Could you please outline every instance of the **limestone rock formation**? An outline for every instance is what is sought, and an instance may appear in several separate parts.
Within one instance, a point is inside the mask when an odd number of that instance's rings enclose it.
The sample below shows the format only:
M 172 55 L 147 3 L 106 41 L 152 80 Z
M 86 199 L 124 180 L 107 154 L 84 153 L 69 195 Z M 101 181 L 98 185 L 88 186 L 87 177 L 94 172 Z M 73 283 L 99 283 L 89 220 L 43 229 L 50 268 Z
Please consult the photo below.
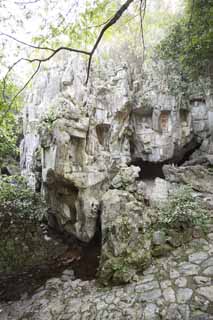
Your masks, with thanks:
M 148 215 L 148 211 L 144 205 L 143 198 L 144 186 L 142 181 L 136 181 L 138 174 L 139 168 L 132 166 L 128 168 L 122 168 L 112 181 L 111 188 L 112 188 L 116 185 L 116 189 L 110 189 L 103 195 L 102 200 L 102 251 L 100 271 L 100 279 L 103 284 L 110 282 L 115 283 L 125 283 L 135 278 L 136 271 L 141 271 L 150 263 L 151 257 L 151 241 L 147 236 L 146 231 L 150 223 L 150 219 Z
M 142 76 L 136 63 L 130 66 L 126 63 L 108 62 L 106 68 L 95 66 L 88 86 L 83 85 L 86 72 L 84 60 L 61 55 L 59 61 L 52 61 L 52 66 L 48 72 L 42 72 L 34 84 L 34 88 L 27 100 L 24 115 L 24 139 L 21 145 L 21 161 L 22 173 L 27 177 L 30 184 L 37 190 L 42 190 L 46 196 L 50 208 L 49 213 L 49 223 L 85 242 L 89 242 L 94 236 L 99 215 L 102 214 L 102 226 L 104 231 L 107 223 L 111 218 L 113 203 L 116 208 L 124 200 L 125 212 L 129 211 L 130 219 L 137 220 L 138 208 L 137 189 L 131 181 L 125 181 L 125 171 L 131 163 L 141 168 L 138 179 L 143 179 L 143 173 L 148 177 L 144 180 L 143 193 L 145 200 L 152 203 L 163 201 L 167 198 L 168 190 L 167 184 L 158 173 L 152 178 L 151 189 L 149 184 L 149 171 L 144 164 L 150 163 L 154 166 L 161 166 L 166 162 L 179 164 L 187 159 L 197 149 L 195 154 L 203 155 L 212 153 L 211 141 L 212 123 L 212 99 L 210 95 L 185 97 L 181 94 L 171 93 L 168 89 L 168 80 L 161 73 L 162 79 L 157 74 L 151 75 L 142 83 Z M 128 207 L 130 202 L 136 204 L 136 208 L 132 212 Z M 135 172 L 139 169 L 134 169 L 130 180 L 135 178 Z M 136 188 L 133 194 L 129 188 Z M 149 80 L 152 75 L 154 80 Z M 127 167 L 123 171 L 119 169 Z

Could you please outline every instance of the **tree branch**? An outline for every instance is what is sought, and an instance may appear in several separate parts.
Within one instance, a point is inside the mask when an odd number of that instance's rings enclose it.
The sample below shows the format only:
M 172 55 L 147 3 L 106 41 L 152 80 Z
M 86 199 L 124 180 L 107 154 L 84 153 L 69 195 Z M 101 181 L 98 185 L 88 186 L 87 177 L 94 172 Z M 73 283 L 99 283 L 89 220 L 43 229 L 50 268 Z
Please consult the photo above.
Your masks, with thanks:
M 7 99 L 5 95 L 6 89 L 6 81 L 11 70 L 18 64 L 22 61 L 25 61 L 30 63 L 37 62 L 38 65 L 35 71 L 20 90 L 18 91 L 12 99 L 6 111 L 0 121 L 1 125 L 2 120 L 6 114 L 10 111 L 11 107 L 15 100 L 24 90 L 27 86 L 32 80 L 38 72 L 42 63 L 48 61 L 56 55 L 60 51 L 64 50 L 77 53 L 82 54 L 89 56 L 89 60 L 88 60 L 86 80 L 85 84 L 87 84 L 89 79 L 90 72 L 92 59 L 95 52 L 105 33 L 105 32 L 117 22 L 128 8 L 135 0 L 127 0 L 117 11 L 114 16 L 107 21 L 103 27 L 91 51 L 82 50 L 73 48 L 67 47 L 62 46 L 56 49 L 45 47 L 41 47 L 26 43 L 26 42 L 19 40 L 12 36 L 5 33 L 0 34 L 10 38 L 15 41 L 26 46 L 36 49 L 43 50 L 47 50 L 51 51 L 51 54 L 45 58 L 35 58 L 31 59 L 27 58 L 21 58 L 15 62 L 9 67 L 7 72 L 3 80 L 3 98 L 6 103 Z M 38 1 L 29 2 L 27 3 L 33 3 Z M 140 0 L 142 5 L 142 0 Z
M 144 3 L 143 0 L 140 0 L 140 25 L 141 33 L 142 49 L 143 59 L 144 61 L 145 45 L 144 38 L 143 23 L 144 18 L 145 14 L 146 6 L 146 0 L 144 0 Z M 144 4 L 144 8 L 143 6 Z
M 37 46 L 30 44 L 27 43 L 16 38 L 15 37 L 5 33 L 3 33 L 1 31 L 0 36 L 4 36 L 9 38 L 21 44 L 29 47 L 34 49 L 45 50 L 54 51 L 54 49 L 47 47 L 43 47 Z
M 120 8 L 115 14 L 105 25 L 102 29 L 96 41 L 90 54 L 90 55 L 88 63 L 87 72 L 86 84 L 88 83 L 90 71 L 92 59 L 93 56 L 95 51 L 97 48 L 105 32 L 113 25 L 119 20 L 122 15 L 128 8 L 133 1 L 134 3 L 134 0 L 127 0 Z
M 25 1 L 27 2 L 22 1 L 18 2 L 19 1 L 14 2 L 15 4 L 22 5 L 33 4 L 38 2 L 41 0 L 36 0 L 32 1 Z

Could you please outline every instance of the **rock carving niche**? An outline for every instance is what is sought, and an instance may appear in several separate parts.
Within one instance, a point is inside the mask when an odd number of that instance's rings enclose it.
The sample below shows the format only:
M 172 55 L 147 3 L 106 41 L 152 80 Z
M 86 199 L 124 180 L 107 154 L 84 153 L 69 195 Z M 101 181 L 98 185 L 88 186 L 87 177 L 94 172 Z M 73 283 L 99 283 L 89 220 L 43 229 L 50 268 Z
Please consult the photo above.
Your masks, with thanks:
M 170 132 L 171 130 L 171 121 L 170 116 L 171 112 L 169 111 L 162 111 L 160 115 L 159 122 L 160 131 L 163 133 Z
M 188 122 L 188 118 L 189 114 L 188 110 L 180 110 L 180 119 L 182 126 L 187 126 Z
M 107 147 L 107 146 L 109 139 L 108 140 L 110 125 L 108 124 L 100 124 L 96 126 L 96 131 L 97 137 L 99 142 L 102 146 Z
M 69 158 L 70 163 L 71 161 L 72 166 L 74 166 L 76 170 L 84 165 L 84 157 L 85 141 L 84 139 L 73 137 L 71 137 L 70 141 Z

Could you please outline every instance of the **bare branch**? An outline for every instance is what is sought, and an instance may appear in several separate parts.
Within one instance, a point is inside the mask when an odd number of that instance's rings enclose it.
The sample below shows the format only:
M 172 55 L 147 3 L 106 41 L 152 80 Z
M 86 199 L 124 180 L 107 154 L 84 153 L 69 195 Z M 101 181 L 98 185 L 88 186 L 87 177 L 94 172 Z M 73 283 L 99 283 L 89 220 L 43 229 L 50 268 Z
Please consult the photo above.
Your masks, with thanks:
M 42 63 L 45 62 L 47 62 L 49 60 L 59 52 L 63 50 L 65 50 L 69 51 L 83 54 L 91 56 L 90 55 L 90 53 L 86 51 L 82 50 L 74 49 L 66 47 L 60 47 L 57 49 L 52 51 L 54 52 L 47 57 L 42 59 L 34 58 L 35 59 L 21 58 L 14 63 L 14 64 L 9 67 L 7 72 L 4 78 L 3 79 L 3 91 L 2 93 L 4 102 L 7 103 L 6 90 L 6 82 L 9 74 L 14 67 L 22 61 L 25 61 L 30 63 L 37 62 L 38 62 L 38 65 L 35 72 L 34 72 L 24 85 L 14 96 L 9 104 L 7 109 L 1 117 L 0 121 L 0 125 L 2 123 L 3 119 L 10 110 L 12 105 L 17 97 L 20 95 L 32 80 L 38 72 Z
M 54 51 L 54 49 L 47 47 L 43 47 L 37 46 L 30 44 L 27 43 L 16 38 L 15 37 L 5 33 L 3 33 L 1 31 L 0 36 L 4 36 L 9 38 L 21 44 L 29 47 L 34 49 L 45 50 Z
M 41 64 L 41 62 L 39 62 L 37 67 L 35 71 L 24 85 L 15 95 L 12 99 L 7 108 L 1 117 L 0 121 L 0 125 L 2 124 L 3 120 L 8 113 L 10 111 L 13 104 L 16 99 L 25 89 L 35 76 L 38 72 L 40 68 Z M 4 83 L 4 88 L 5 86 L 5 81 Z
M 192 23 L 192 21 L 194 10 L 195 4 L 195 0 L 193 0 L 192 3 L 191 11 L 190 18 L 188 24 L 188 28 L 190 28 Z
M 144 60 L 145 46 L 144 38 L 143 25 L 143 21 L 145 14 L 146 4 L 146 0 L 144 0 L 144 3 L 143 0 L 140 0 L 140 22 L 141 36 L 142 46 L 143 54 L 142 52 L 143 56 L 143 60 Z M 144 4 L 144 8 L 143 6 Z
M 97 48 L 105 32 L 113 25 L 119 20 L 123 13 L 127 10 L 130 5 L 134 0 L 127 0 L 120 8 L 115 14 L 106 24 L 102 29 L 94 45 L 89 58 L 87 72 L 86 84 L 88 83 L 90 71 L 92 59 L 93 56 L 95 51 Z
M 21 2 L 16 1 L 13 3 L 20 5 L 18 4 L 22 5 L 33 4 L 38 2 L 41 0 L 36 0 L 32 1 L 28 1 L 24 2 L 25 1 L 19 1 Z
M 49 61 L 52 58 L 60 51 L 64 50 L 77 53 L 82 54 L 89 56 L 89 60 L 88 60 L 86 80 L 85 84 L 87 84 L 89 79 L 91 64 L 93 56 L 106 31 L 116 23 L 120 19 L 123 14 L 134 0 L 127 0 L 117 11 L 114 16 L 105 22 L 103 27 L 99 34 L 98 38 L 97 38 L 91 51 L 82 50 L 73 48 L 67 47 L 62 46 L 56 49 L 42 47 L 38 47 L 19 40 L 12 36 L 2 33 L 0 34 L 10 38 L 22 44 L 30 47 L 36 49 L 43 49 L 51 51 L 51 54 L 44 58 L 35 58 L 31 59 L 27 58 L 21 58 L 15 62 L 12 66 L 9 67 L 7 72 L 3 80 L 3 97 L 5 102 L 7 102 L 5 94 L 6 90 L 6 81 L 9 74 L 16 65 L 22 61 L 25 61 L 30 63 L 37 62 L 38 65 L 35 71 L 20 90 L 18 91 L 12 99 L 8 107 L 0 121 L 1 123 L 5 115 L 10 111 L 11 107 L 15 100 L 24 90 L 38 72 L 42 63 Z M 143 0 L 141 0 L 141 7 Z M 30 3 L 32 2 L 27 2 Z

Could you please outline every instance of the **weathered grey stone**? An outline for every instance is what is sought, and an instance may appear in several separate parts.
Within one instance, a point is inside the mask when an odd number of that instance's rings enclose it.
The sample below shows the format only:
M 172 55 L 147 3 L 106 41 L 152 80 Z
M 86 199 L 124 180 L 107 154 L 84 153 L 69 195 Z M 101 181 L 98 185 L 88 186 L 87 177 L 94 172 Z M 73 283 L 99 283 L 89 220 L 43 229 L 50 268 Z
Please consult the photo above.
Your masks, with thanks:
M 189 305 L 185 304 L 182 304 L 178 306 L 178 309 L 180 313 L 181 314 L 183 319 L 186 320 L 190 320 L 190 310 Z
M 148 276 L 144 276 L 142 280 L 139 282 L 144 283 L 149 282 L 154 280 L 155 278 L 155 276 L 153 275 L 146 275 Z
M 213 257 L 210 257 L 210 258 L 206 260 L 206 261 L 202 263 L 202 267 L 205 268 L 209 268 L 207 267 L 213 266 Z
M 163 290 L 163 295 L 165 300 L 170 303 L 174 303 L 176 301 L 175 294 L 174 290 L 170 287 L 167 288 Z
M 154 181 L 154 185 L 153 186 L 149 186 L 149 190 L 147 190 L 146 194 L 148 195 L 149 201 L 151 205 L 158 207 L 160 207 L 164 205 L 168 199 L 169 191 L 170 184 L 165 180 L 157 177 Z M 162 238 L 162 235 L 161 236 Z
M 209 302 L 204 296 L 198 295 L 199 296 L 195 295 L 194 300 L 195 302 L 194 309 L 198 309 L 204 312 L 206 312 L 207 311 L 209 306 Z
M 213 266 L 209 266 L 211 267 L 206 268 L 203 272 L 204 275 L 209 276 L 213 276 Z
M 165 289 L 172 286 L 172 282 L 169 280 L 164 280 L 166 281 L 161 281 L 161 288 L 164 289 Z
M 209 314 L 199 312 L 199 314 L 193 315 L 192 314 L 191 320 L 211 320 L 211 316 L 207 315 Z
M 159 318 L 158 311 L 159 313 L 159 307 L 158 309 L 157 305 L 153 304 L 149 303 L 151 304 L 147 304 L 147 306 L 145 308 L 143 315 L 142 320 L 158 320 Z
M 208 253 L 201 251 L 202 252 L 197 252 L 189 256 L 189 261 L 192 263 L 200 264 L 200 263 L 208 258 Z
M 197 289 L 196 292 L 201 295 L 203 296 L 212 302 L 213 302 L 213 286 L 209 286 L 207 287 L 202 287 Z
M 186 287 L 187 285 L 187 278 L 183 277 L 178 278 L 175 282 L 176 286 L 181 287 Z
M 153 289 L 155 290 L 151 290 L 140 294 L 139 301 L 144 302 L 152 302 L 156 300 L 161 297 L 162 294 L 160 289 Z
M 136 292 L 140 292 L 143 293 L 145 291 L 154 289 L 159 288 L 159 283 L 156 281 L 150 281 L 152 282 L 148 282 L 140 284 L 136 286 Z
M 166 165 L 163 167 L 163 171 L 167 181 L 179 183 L 190 184 L 194 190 L 201 191 L 199 192 L 213 193 L 213 187 L 211 182 L 212 180 L 212 176 L 208 169 L 200 165 L 176 167 L 171 165 Z M 199 175 L 197 174 L 199 171 Z
M 164 316 L 165 320 L 181 320 L 183 319 L 181 315 L 181 314 L 178 309 L 178 305 L 176 304 L 170 304 L 167 310 L 166 309 L 166 314 Z
M 180 275 L 180 274 L 177 270 L 173 269 L 170 271 L 170 277 L 171 279 L 175 279 L 179 277 Z
M 179 272 L 183 275 L 186 276 L 193 275 L 197 275 L 199 270 L 200 270 L 200 267 L 197 265 L 185 262 L 181 264 L 179 268 Z
M 210 285 L 211 283 L 211 278 L 207 277 L 200 276 L 196 276 L 193 278 L 196 284 L 201 286 L 206 285 Z
M 148 275 L 152 274 L 158 271 L 159 270 L 155 267 L 157 266 L 152 265 L 144 271 L 143 274 L 147 276 Z
M 186 288 L 180 288 L 179 290 L 178 288 L 177 295 L 177 299 L 178 303 L 184 303 L 188 302 L 191 298 L 193 293 L 192 289 Z

